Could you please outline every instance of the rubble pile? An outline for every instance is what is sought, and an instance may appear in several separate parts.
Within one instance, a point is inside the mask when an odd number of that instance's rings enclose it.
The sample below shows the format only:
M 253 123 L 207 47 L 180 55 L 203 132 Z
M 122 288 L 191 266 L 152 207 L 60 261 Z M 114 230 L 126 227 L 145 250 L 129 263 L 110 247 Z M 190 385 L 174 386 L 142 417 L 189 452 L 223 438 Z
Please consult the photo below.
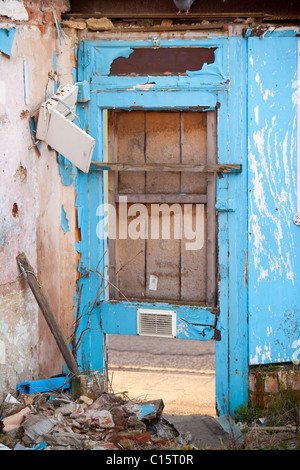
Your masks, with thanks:
M 155 400 L 151 402 L 135 402 L 122 395 L 105 392 L 96 397 L 82 396 L 76 400 L 66 392 L 47 392 L 34 394 L 21 395 L 16 398 L 9 393 L 0 407 L 0 450 L 101 450 L 112 449 L 116 450 L 165 449 L 183 449 L 187 443 L 174 426 L 162 416 L 164 405 L 162 400 Z

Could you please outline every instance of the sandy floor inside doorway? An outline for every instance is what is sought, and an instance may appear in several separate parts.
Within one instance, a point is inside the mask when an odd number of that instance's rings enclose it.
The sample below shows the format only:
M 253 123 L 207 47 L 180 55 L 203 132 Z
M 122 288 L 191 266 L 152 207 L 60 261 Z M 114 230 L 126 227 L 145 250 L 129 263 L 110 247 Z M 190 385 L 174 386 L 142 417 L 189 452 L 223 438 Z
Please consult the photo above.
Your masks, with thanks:
M 126 392 L 131 399 L 145 400 L 162 399 L 165 405 L 164 413 L 185 415 L 200 414 L 212 416 L 216 416 L 215 405 L 214 343 L 210 342 L 146 337 L 137 337 L 110 335 L 108 343 L 109 357 L 109 375 L 113 393 Z

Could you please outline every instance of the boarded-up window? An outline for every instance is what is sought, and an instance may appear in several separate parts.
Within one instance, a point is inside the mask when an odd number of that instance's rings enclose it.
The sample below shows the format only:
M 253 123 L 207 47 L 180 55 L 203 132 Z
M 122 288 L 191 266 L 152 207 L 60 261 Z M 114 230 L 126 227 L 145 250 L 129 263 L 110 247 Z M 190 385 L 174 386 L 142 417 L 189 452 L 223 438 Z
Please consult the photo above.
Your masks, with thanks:
M 109 161 L 134 164 L 157 164 L 163 166 L 151 171 L 144 170 L 109 172 L 109 203 L 114 205 L 117 224 L 116 230 L 109 230 L 109 253 L 110 275 L 116 288 L 110 288 L 110 298 L 142 300 L 150 299 L 191 303 L 215 304 L 215 282 L 206 281 L 215 277 L 215 224 L 207 224 L 208 216 L 214 220 L 214 196 L 208 196 L 208 185 L 216 176 L 190 170 L 170 171 L 162 165 L 178 164 L 201 165 L 207 163 L 208 145 L 207 116 L 215 113 L 192 112 L 150 111 L 112 111 L 109 115 Z M 214 228 L 208 232 L 209 226 Z

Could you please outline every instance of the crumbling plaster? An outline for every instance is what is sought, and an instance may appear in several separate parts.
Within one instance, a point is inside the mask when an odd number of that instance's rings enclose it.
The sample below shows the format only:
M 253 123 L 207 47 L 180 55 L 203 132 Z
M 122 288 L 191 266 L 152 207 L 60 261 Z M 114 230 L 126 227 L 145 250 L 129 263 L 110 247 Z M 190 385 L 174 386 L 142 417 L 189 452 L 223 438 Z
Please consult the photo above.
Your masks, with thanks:
M 59 323 L 67 336 L 71 335 L 74 311 L 75 251 L 75 194 L 73 186 L 64 186 L 61 181 L 57 154 L 43 142 L 39 151 L 34 146 L 29 124 L 29 119 L 54 89 L 54 83 L 48 74 L 56 78 L 59 85 L 73 82 L 74 52 L 74 41 L 66 36 L 63 44 L 59 43 L 56 29 L 52 24 L 42 29 L 37 25 L 9 22 L 0 25 L 5 28 L 14 26 L 16 31 L 10 57 L 0 53 L 0 140 L 1 144 L 0 201 L 0 395 L 13 391 L 19 381 L 42 378 L 61 373 L 63 369 L 63 360 L 54 340 L 31 292 L 17 265 L 16 256 L 21 252 L 25 252 L 48 298 Z M 66 232 L 61 227 L 61 206 L 65 209 L 70 231 Z

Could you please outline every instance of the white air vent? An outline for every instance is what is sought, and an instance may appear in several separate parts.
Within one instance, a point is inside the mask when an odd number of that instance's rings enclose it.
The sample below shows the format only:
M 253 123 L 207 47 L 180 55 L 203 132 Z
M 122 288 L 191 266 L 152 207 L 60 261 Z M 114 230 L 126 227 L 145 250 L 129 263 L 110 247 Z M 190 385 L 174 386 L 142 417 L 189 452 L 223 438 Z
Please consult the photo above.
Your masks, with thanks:
M 147 309 L 138 309 L 137 314 L 137 327 L 138 335 L 150 336 L 169 337 L 176 337 L 176 311 L 157 310 Z

